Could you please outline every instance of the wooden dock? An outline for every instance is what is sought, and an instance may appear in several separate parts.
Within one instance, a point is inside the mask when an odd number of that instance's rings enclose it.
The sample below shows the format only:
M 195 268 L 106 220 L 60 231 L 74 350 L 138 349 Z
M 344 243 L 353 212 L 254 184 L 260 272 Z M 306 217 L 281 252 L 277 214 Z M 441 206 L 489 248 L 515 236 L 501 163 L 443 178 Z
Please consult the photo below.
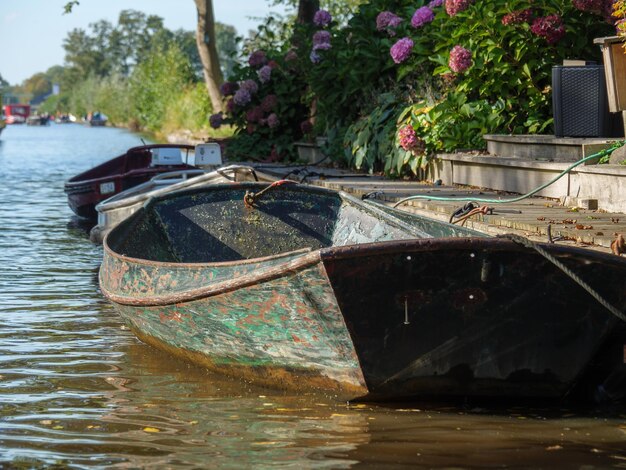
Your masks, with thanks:
M 486 214 L 477 214 L 466 220 L 464 225 L 492 235 L 515 233 L 536 241 L 549 241 L 550 236 L 555 243 L 578 245 L 607 252 L 611 252 L 611 244 L 619 234 L 626 237 L 626 214 L 564 206 L 556 199 L 541 197 L 531 197 L 515 203 L 485 204 L 494 210 Z M 379 176 L 361 175 L 328 168 L 306 167 L 291 169 L 277 166 L 268 171 L 279 177 L 285 177 L 331 189 L 344 191 L 360 197 L 374 191 L 376 200 L 392 205 L 405 197 L 417 195 L 464 198 L 474 197 L 506 200 L 516 198 L 518 194 L 461 186 L 436 185 L 414 181 L 392 180 Z M 467 201 L 436 201 L 425 199 L 416 199 L 401 205 L 400 209 L 447 221 L 456 210 L 465 205 Z

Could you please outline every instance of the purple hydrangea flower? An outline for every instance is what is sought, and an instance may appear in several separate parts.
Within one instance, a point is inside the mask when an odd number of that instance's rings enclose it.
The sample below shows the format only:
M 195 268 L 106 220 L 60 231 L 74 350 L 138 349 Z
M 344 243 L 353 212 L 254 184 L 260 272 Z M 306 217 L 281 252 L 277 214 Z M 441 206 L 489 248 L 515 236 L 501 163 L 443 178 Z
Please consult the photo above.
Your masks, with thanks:
M 390 54 L 394 62 L 397 64 L 401 63 L 408 59 L 411 53 L 414 43 L 410 38 L 406 37 L 397 41 L 390 49 Z
M 331 34 L 327 31 L 322 30 L 316 32 L 313 36 L 313 50 L 327 50 L 331 48 L 331 43 L 330 45 L 331 38 Z
M 240 83 L 240 89 L 243 89 L 247 91 L 250 95 L 254 95 L 258 90 L 258 85 L 255 81 L 251 79 L 248 79 Z
M 221 126 L 223 119 L 222 113 L 220 111 L 219 113 L 213 114 L 210 116 L 209 121 L 211 127 L 215 129 L 219 128 Z
M 444 0 L 433 0 L 427 5 L 431 10 L 433 9 L 442 6 L 444 2 Z
M 445 0 L 445 5 L 446 11 L 450 16 L 454 16 L 459 13 L 467 9 L 473 2 L 473 0 Z
M 244 106 L 248 104 L 251 100 L 251 96 L 250 92 L 246 89 L 244 88 L 240 88 L 235 94 L 233 98 L 234 103 L 239 106 Z
M 233 113 L 235 109 L 235 105 L 234 98 L 230 98 L 226 103 L 226 108 L 227 112 L 232 114 Z
M 265 52 L 261 50 L 257 50 L 252 53 L 249 57 L 248 62 L 251 67 L 256 68 L 260 67 L 266 64 L 267 63 L 267 59 L 266 54 Z
M 396 35 L 395 29 L 403 22 L 402 18 L 389 11 L 383 11 L 377 15 L 376 22 L 376 26 L 378 31 L 386 31 L 391 37 Z
M 265 83 L 269 82 L 271 78 L 272 69 L 269 65 L 265 65 L 258 70 L 257 73 L 260 82 L 264 84 Z
M 310 52 L 310 59 L 313 64 L 317 64 L 321 62 L 322 59 L 320 55 L 314 50 Z
M 467 70 L 472 64 L 472 56 L 471 52 L 467 49 L 459 45 L 453 47 L 450 53 L 449 63 L 448 64 L 451 70 L 456 73 L 461 73 Z
M 261 103 L 261 107 L 265 112 L 269 112 L 274 109 L 278 102 L 277 96 L 273 94 L 269 94 L 271 95 L 268 95 L 264 98 L 263 99 Z
M 432 22 L 434 18 L 434 14 L 432 10 L 426 6 L 417 9 L 411 19 L 411 24 L 413 28 L 419 28 L 428 23 Z
M 237 83 L 227 81 L 222 84 L 220 88 L 220 91 L 223 96 L 228 96 L 233 95 L 236 91 L 238 87 Z
M 267 123 L 268 127 L 272 128 L 276 128 L 279 124 L 280 122 L 278 117 L 274 112 L 267 117 Z
M 325 27 L 330 24 L 332 20 L 332 16 L 331 15 L 328 11 L 324 10 L 319 10 L 315 13 L 313 21 L 316 26 L 321 27 Z

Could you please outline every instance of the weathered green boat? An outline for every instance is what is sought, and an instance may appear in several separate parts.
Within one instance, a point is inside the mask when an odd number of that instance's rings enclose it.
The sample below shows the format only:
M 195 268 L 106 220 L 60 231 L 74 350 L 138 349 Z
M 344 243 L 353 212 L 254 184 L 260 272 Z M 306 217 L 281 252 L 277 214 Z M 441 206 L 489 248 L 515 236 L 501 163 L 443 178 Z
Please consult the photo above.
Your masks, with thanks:
M 402 212 L 340 192 L 279 182 L 270 185 L 255 183 L 220 185 L 179 192 L 152 199 L 139 211 L 112 230 L 104 242 L 104 258 L 100 272 L 100 287 L 140 340 L 218 372 L 275 387 L 331 390 L 348 399 L 397 399 L 439 397 L 564 397 L 580 384 L 599 386 L 623 364 L 624 329 L 619 318 L 626 304 L 626 259 L 584 249 L 544 244 L 526 244 L 507 238 L 486 237 L 465 228 Z

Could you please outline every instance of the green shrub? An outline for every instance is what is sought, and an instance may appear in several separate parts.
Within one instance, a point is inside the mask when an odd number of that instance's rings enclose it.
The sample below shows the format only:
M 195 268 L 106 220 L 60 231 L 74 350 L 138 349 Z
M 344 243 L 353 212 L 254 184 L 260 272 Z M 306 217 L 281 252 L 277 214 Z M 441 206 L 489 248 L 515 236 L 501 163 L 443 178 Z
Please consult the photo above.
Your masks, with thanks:
M 183 54 L 177 46 L 172 45 L 165 50 L 155 49 L 148 55 L 147 59 L 136 66 L 130 78 L 130 94 L 133 108 L 132 112 L 141 127 L 153 132 L 158 131 L 163 127 L 170 107 L 179 100 L 184 91 L 196 80 L 190 63 L 187 56 Z

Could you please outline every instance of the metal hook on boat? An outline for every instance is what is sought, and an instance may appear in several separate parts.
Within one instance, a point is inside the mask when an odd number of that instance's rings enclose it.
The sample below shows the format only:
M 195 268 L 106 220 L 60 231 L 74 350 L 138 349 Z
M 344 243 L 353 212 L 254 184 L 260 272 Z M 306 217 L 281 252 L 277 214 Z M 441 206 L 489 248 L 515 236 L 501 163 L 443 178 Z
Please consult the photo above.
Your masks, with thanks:
M 361 200 L 366 200 L 370 198 L 377 198 L 380 196 L 384 195 L 384 191 L 380 190 L 375 190 L 364 194 L 361 196 Z
M 243 199 L 245 207 L 249 208 L 253 208 L 255 203 L 267 192 L 278 187 L 283 186 L 289 184 L 298 184 L 297 182 L 290 180 L 278 180 L 267 186 L 267 187 L 256 193 L 250 191 L 246 191 Z

